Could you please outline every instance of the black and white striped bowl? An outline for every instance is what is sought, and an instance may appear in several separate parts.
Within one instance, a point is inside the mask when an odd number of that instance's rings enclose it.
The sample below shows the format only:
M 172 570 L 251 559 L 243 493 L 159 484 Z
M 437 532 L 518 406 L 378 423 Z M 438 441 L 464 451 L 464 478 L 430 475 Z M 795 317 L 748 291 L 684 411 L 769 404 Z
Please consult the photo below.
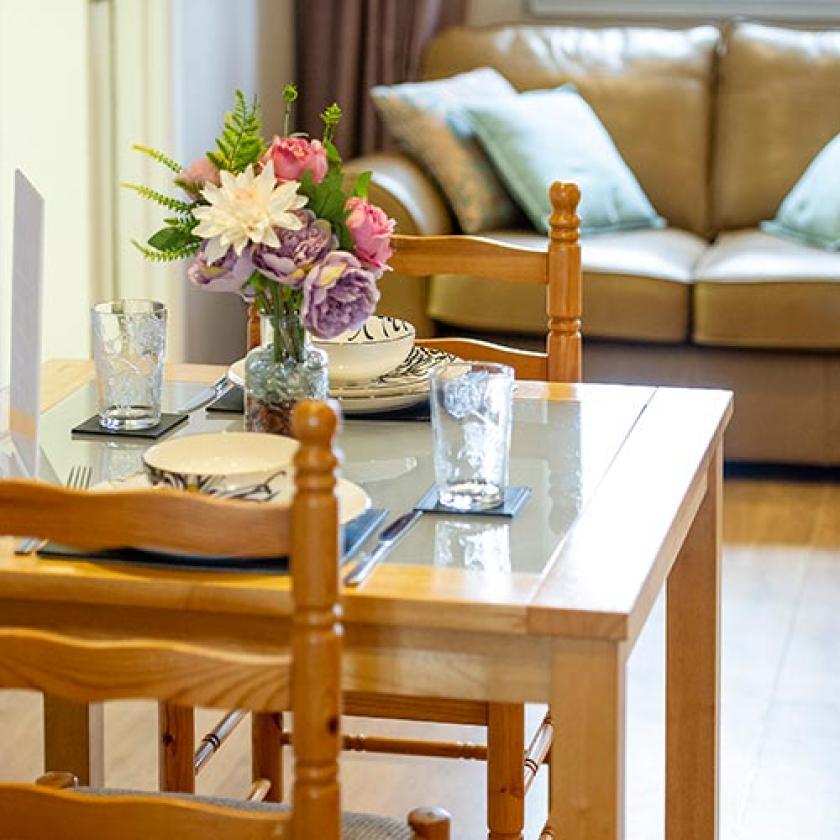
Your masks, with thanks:
M 409 322 L 391 317 L 371 316 L 361 329 L 343 334 L 331 340 L 314 339 L 313 344 L 327 353 L 329 362 L 330 385 L 344 386 L 354 383 L 367 383 L 399 367 L 408 357 L 414 347 L 415 329 Z

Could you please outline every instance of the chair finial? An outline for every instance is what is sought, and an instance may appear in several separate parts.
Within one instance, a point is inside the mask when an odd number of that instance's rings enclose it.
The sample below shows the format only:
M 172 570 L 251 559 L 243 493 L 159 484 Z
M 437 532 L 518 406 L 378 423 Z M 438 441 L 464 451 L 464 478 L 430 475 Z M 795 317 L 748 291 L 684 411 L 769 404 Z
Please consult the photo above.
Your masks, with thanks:
M 580 219 L 576 212 L 580 197 L 580 191 L 576 183 L 556 181 L 552 184 L 550 190 L 550 196 L 552 207 L 552 213 L 549 220 L 550 228 L 550 236 L 552 240 L 570 244 L 578 243 L 580 236 Z
M 338 418 L 335 410 L 330 404 L 315 400 L 304 400 L 299 403 L 294 412 L 292 426 L 294 435 L 302 444 L 328 446 L 338 424 Z

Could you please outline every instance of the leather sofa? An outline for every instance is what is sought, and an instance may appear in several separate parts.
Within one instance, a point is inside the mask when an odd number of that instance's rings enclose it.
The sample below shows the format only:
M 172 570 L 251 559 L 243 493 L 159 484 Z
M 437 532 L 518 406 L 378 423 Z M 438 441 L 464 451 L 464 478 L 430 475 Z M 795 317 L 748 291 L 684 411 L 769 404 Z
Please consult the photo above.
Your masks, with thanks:
M 519 90 L 548 88 L 572 81 L 600 117 L 659 213 L 668 220 L 668 228 L 587 237 L 583 240 L 585 379 L 592 381 L 733 388 L 737 407 L 726 441 L 730 460 L 840 465 L 840 255 L 762 233 L 758 222 L 774 217 L 777 207 L 819 150 L 840 130 L 840 31 L 807 31 L 741 23 L 724 27 L 702 26 L 679 30 L 642 27 L 590 28 L 520 25 L 446 30 L 429 45 L 424 56 L 423 77 L 438 78 L 484 66 L 495 67 Z M 420 279 L 390 276 L 383 281 L 382 311 L 411 319 L 423 334 L 470 333 L 533 346 L 546 331 L 542 290 L 461 276 Z M 351 161 L 350 170 L 373 169 L 371 197 L 396 218 L 401 233 L 442 234 L 457 230 L 440 189 L 415 161 L 400 153 L 382 153 Z M 544 247 L 544 239 L 523 222 L 520 230 L 487 231 L 485 235 L 533 247 Z

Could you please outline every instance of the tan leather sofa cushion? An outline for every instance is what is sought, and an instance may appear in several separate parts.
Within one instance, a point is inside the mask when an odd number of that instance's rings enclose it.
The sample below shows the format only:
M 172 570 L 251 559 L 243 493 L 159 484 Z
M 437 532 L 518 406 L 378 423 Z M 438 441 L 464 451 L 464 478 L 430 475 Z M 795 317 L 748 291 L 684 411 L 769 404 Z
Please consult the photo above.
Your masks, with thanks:
M 688 337 L 690 296 L 689 291 L 693 267 L 708 244 L 695 235 L 674 229 L 637 231 L 590 237 L 582 242 L 582 259 L 584 272 L 583 331 L 585 336 L 660 342 L 682 342 Z M 455 275 L 440 275 L 432 278 L 428 314 L 436 320 L 468 330 L 522 333 L 540 335 L 546 333 L 545 290 L 542 286 L 529 286 Z M 499 231 L 488 235 L 516 245 L 545 249 L 547 241 L 544 236 L 527 232 Z
M 737 347 L 804 349 L 840 349 L 840 253 L 825 251 L 755 230 L 744 230 L 722 234 L 701 258 L 695 270 L 694 301 L 695 320 L 693 338 L 697 344 Z
M 720 62 L 713 196 L 716 230 L 755 227 L 760 220 L 773 218 L 779 205 L 817 153 L 840 129 L 840 30 L 813 32 L 739 23 L 728 32 Z
M 447 30 L 431 42 L 424 55 L 424 77 L 439 78 L 489 65 L 499 71 L 519 90 L 551 88 L 572 81 L 603 123 L 657 211 L 672 225 L 703 235 L 709 231 L 708 196 L 712 76 L 719 31 L 710 25 L 677 31 L 641 27 L 595 29 L 548 26 L 506 26 L 485 28 L 455 28 Z

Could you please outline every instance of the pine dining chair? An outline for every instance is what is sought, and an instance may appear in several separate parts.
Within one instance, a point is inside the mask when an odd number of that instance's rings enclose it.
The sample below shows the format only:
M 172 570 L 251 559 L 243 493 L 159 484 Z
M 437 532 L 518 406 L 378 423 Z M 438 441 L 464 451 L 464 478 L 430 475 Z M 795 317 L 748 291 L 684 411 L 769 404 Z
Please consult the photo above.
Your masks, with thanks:
M 410 276 L 456 274 L 546 287 L 547 338 L 545 352 L 532 352 L 469 338 L 450 337 L 418 340 L 418 344 L 438 348 L 468 360 L 505 363 L 513 368 L 517 379 L 579 383 L 582 373 L 581 327 L 582 295 L 580 244 L 580 221 L 576 212 L 581 193 L 574 183 L 555 182 L 549 190 L 552 208 L 546 250 L 527 249 L 476 236 L 394 236 L 395 252 L 390 262 L 396 272 Z M 402 697 L 386 701 L 374 695 L 348 694 L 345 699 L 345 712 L 351 715 L 442 723 L 483 725 L 487 728 L 487 749 L 467 744 L 376 739 L 373 744 L 363 736 L 345 736 L 345 740 L 357 748 L 409 754 L 486 759 L 489 840 L 515 840 L 521 837 L 524 825 L 524 799 L 542 763 L 546 760 L 553 736 L 553 726 L 548 713 L 525 749 L 525 708 L 520 705 Z
M 183 552 L 291 558 L 292 589 L 291 647 L 258 655 L 215 646 L 211 649 L 143 629 L 145 637 L 115 638 L 98 633 L 72 633 L 61 625 L 48 631 L 0 623 L 0 688 L 33 689 L 83 703 L 132 698 L 156 699 L 184 705 L 250 709 L 266 714 L 291 708 L 295 714 L 295 767 L 291 811 L 264 803 L 73 788 L 70 774 L 50 773 L 34 784 L 0 784 L 0 840 L 146 840 L 150 838 L 224 840 L 267 840 L 272 837 L 299 840 L 385 840 L 412 837 L 445 840 L 449 837 L 448 815 L 430 808 L 411 812 L 408 824 L 390 818 L 340 814 L 338 776 L 341 640 L 338 582 L 338 506 L 335 490 L 336 457 L 331 446 L 337 418 L 328 404 L 306 401 L 294 413 L 295 432 L 302 443 L 296 456 L 296 492 L 290 508 L 218 499 L 172 490 L 146 490 L 94 493 L 17 480 L 0 480 L 0 521 L 3 534 L 31 534 L 89 550 L 121 546 L 153 547 Z
M 555 182 L 550 189 L 551 213 L 545 250 L 519 247 L 486 238 L 463 235 L 393 237 L 394 255 L 389 261 L 396 272 L 406 276 L 461 275 L 546 287 L 547 338 L 545 352 L 528 351 L 470 338 L 445 337 L 418 340 L 417 344 L 440 349 L 467 360 L 505 363 L 513 368 L 517 379 L 562 382 L 580 382 L 582 374 L 582 288 L 580 242 L 580 220 L 576 212 L 581 194 L 575 183 Z M 489 840 L 516 840 L 523 835 L 525 796 L 549 751 L 553 737 L 553 725 L 548 714 L 525 749 L 525 707 L 516 705 L 398 697 L 389 698 L 351 693 L 345 696 L 345 713 L 353 716 L 486 726 L 487 746 L 448 742 L 403 739 L 347 734 L 342 743 L 347 750 L 486 760 Z M 260 721 L 254 735 L 256 749 L 262 748 L 269 769 L 276 746 L 265 752 L 266 743 L 288 743 L 288 735 L 282 732 L 282 720 Z M 248 333 L 249 349 L 259 343 L 259 317 L 252 307 Z M 166 735 L 171 745 L 174 727 Z M 186 746 L 183 754 L 193 754 Z M 192 730 L 188 724 L 181 732 Z

